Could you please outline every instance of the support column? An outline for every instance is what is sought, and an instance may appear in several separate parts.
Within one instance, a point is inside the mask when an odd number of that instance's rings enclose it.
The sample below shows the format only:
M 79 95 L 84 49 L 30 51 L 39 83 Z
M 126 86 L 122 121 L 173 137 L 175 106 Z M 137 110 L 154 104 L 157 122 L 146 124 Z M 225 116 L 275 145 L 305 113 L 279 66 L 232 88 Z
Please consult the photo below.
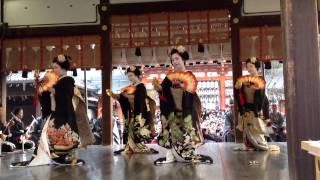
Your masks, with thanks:
M 223 74 L 219 80 L 220 82 L 220 109 L 221 109 L 225 110 L 226 106 L 225 101 L 226 103 L 226 92 L 225 83 L 226 77 L 225 79 L 225 74 Z
M 109 5 L 109 0 L 100 0 L 100 6 L 99 6 L 101 26 L 101 55 L 102 77 L 102 137 L 102 145 L 112 145 L 112 123 L 113 125 L 112 118 L 112 113 L 111 98 L 106 95 L 105 90 L 112 88 L 112 65 L 111 34 L 110 36 L 111 30 L 111 21 Z
M 233 3 L 230 9 L 231 17 L 231 38 L 232 58 L 232 65 L 233 79 L 233 83 L 234 85 L 236 81 L 241 75 L 242 77 L 242 64 L 240 60 L 240 28 L 241 8 L 242 0 L 233 0 Z M 236 99 L 236 93 L 234 90 L 234 121 L 235 121 L 234 125 L 236 126 L 238 121 L 238 114 L 239 112 Z M 242 142 L 242 132 L 238 131 L 235 127 L 236 131 L 236 142 L 238 143 Z
M 282 26 L 285 49 L 284 72 L 287 125 L 288 152 L 290 180 L 315 179 L 315 170 L 313 157 L 306 152 L 301 150 L 301 140 L 318 140 L 320 137 L 320 113 L 319 109 L 320 105 L 320 87 L 319 66 L 318 27 L 318 23 L 317 5 L 315 0 L 283 0 L 281 3 Z
M 6 99 L 7 101 L 7 82 L 6 73 L 2 72 L 0 74 L 0 101 L 1 99 L 0 106 L 0 119 L 1 117 L 0 121 L 4 124 L 6 124 L 7 105 Z M 3 39 L 1 39 L 0 42 L 0 68 L 2 71 L 3 51 Z M 1 8 L 0 6 L 1 12 L 1 20 L 3 20 L 3 1 L 1 1 Z
M 7 101 L 6 103 L 7 97 L 7 84 L 6 75 L 5 73 L 1 73 L 0 76 L 0 81 L 1 85 L 0 89 L 1 93 L 0 91 L 1 102 L 0 107 L 1 116 L 0 119 L 1 117 L 1 122 L 5 123 L 6 119 L 6 114 L 7 110 L 6 107 Z

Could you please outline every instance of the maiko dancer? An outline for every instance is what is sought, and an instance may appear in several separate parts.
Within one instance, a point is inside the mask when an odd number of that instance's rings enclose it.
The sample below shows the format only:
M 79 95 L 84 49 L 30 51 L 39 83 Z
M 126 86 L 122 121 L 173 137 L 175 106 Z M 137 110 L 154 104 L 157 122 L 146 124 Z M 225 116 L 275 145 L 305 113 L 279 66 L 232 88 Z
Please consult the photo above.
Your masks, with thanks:
M 122 151 L 127 154 L 137 153 L 155 154 L 159 152 L 155 150 L 146 146 L 144 142 L 150 142 L 154 137 L 155 132 L 154 121 L 155 112 L 156 106 L 155 101 L 148 96 L 146 89 L 144 85 L 140 80 L 141 72 L 139 68 L 135 66 L 130 66 L 126 71 L 128 78 L 132 83 L 129 87 L 123 88 L 121 94 L 114 94 L 109 90 L 107 90 L 107 94 L 118 100 L 121 106 L 122 112 L 124 116 L 125 125 L 123 137 L 126 144 L 125 148 L 114 152 L 119 155 Z
M 34 166 L 51 164 L 62 165 L 84 165 L 85 162 L 75 156 L 74 150 L 80 147 L 86 146 L 94 142 L 94 137 L 90 129 L 84 102 L 79 92 L 75 86 L 73 77 L 67 76 L 67 72 L 70 68 L 70 62 L 71 58 L 69 56 L 61 55 L 55 57 L 52 64 L 53 68 L 53 71 L 48 72 L 43 83 L 38 86 L 39 93 L 43 93 L 50 92 L 50 98 L 44 98 L 51 101 L 50 103 L 42 101 L 42 106 L 46 106 L 50 105 L 51 111 L 50 115 L 47 114 L 43 116 L 48 116 L 47 120 L 42 130 L 36 154 L 30 161 L 19 162 L 17 163 L 12 163 L 12 167 L 27 166 Z M 48 109 L 48 107 L 41 107 L 44 109 Z
M 203 138 L 201 133 L 200 124 L 201 104 L 199 98 L 196 93 L 197 85 L 197 81 L 194 75 L 190 71 L 186 71 L 185 65 L 185 61 L 189 59 L 189 56 L 184 47 L 180 46 L 176 49 L 172 49 L 170 54 L 171 62 L 174 68 L 174 71 L 170 71 L 162 82 L 161 84 L 155 79 L 153 83 L 156 90 L 158 91 L 160 99 L 161 120 L 162 126 L 162 130 L 158 138 L 158 143 L 159 145 L 168 149 L 166 156 L 158 159 L 154 162 L 156 165 L 160 164 L 177 162 L 204 163 L 214 163 L 211 157 L 194 153 L 196 148 L 203 144 Z
M 255 58 L 251 58 L 246 60 L 246 65 L 247 69 L 250 75 L 240 77 L 237 81 L 235 85 L 236 90 L 240 116 L 239 122 L 237 128 L 244 133 L 243 134 L 244 147 L 237 148 L 234 150 L 255 150 L 268 151 L 266 150 L 278 151 L 280 147 L 273 145 L 268 145 L 264 135 L 267 135 L 267 125 L 270 125 L 269 112 L 269 103 L 268 99 L 265 94 L 265 80 L 260 76 L 258 71 L 261 67 L 261 62 Z

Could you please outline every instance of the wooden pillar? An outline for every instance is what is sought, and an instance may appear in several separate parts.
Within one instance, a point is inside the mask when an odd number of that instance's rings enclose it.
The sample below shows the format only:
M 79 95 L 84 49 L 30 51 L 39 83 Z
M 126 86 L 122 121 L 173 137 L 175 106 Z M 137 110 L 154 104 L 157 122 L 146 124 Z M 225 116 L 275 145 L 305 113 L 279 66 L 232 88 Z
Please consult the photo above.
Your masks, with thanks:
M 112 65 L 111 34 L 110 36 L 111 30 L 111 24 L 110 9 L 109 0 L 100 0 L 100 4 L 99 8 L 101 25 L 101 55 L 102 77 L 102 137 L 102 145 L 112 145 L 112 123 L 113 125 L 112 118 L 112 111 L 111 98 L 106 95 L 105 90 L 107 89 L 111 89 L 112 81 Z
M 315 179 L 315 170 L 313 157 L 306 152 L 301 150 L 301 141 L 310 139 L 315 140 L 319 140 L 320 136 L 320 110 L 319 112 L 320 102 L 319 51 L 318 44 L 318 17 L 316 4 L 316 0 L 283 0 L 281 3 L 281 12 L 283 35 L 285 48 L 284 73 L 287 124 L 289 171 L 291 180 Z
M 1 123 L 6 124 L 7 103 L 6 101 L 7 99 L 7 82 L 6 73 L 1 72 L 0 75 L 0 96 L 1 100 L 0 105 L 0 122 L 3 122 Z M 1 39 L 0 42 L 0 70 L 2 70 L 3 52 L 4 51 L 3 44 L 3 39 Z M 3 0 L 1 2 L 1 8 L 0 6 L 1 12 L 1 20 L 3 20 Z
M 234 85 L 236 81 L 241 75 L 242 77 L 242 64 L 240 60 L 240 25 L 241 11 L 241 7 L 242 1 L 240 0 L 233 0 L 233 1 L 232 5 L 230 9 L 231 17 L 231 38 L 232 58 L 232 62 L 233 80 Z M 234 118 L 235 122 L 234 124 L 236 127 L 238 120 L 238 108 L 236 98 L 236 93 L 234 90 Z M 241 141 L 242 143 L 242 132 L 238 131 L 235 127 L 236 131 L 236 142 L 240 143 Z
M 222 75 L 220 79 L 219 77 L 220 85 L 220 109 L 225 110 L 226 106 L 225 102 L 226 100 L 226 95 L 225 80 L 226 80 L 225 75 Z
M 6 121 L 6 114 L 7 110 L 6 107 L 7 101 L 6 103 L 7 97 L 7 82 L 6 75 L 5 73 L 1 73 L 0 76 L 0 81 L 1 85 L 0 89 L 1 93 L 0 91 L 1 100 L 0 109 L 1 115 L 0 119 L 1 117 L 1 122 L 5 123 Z

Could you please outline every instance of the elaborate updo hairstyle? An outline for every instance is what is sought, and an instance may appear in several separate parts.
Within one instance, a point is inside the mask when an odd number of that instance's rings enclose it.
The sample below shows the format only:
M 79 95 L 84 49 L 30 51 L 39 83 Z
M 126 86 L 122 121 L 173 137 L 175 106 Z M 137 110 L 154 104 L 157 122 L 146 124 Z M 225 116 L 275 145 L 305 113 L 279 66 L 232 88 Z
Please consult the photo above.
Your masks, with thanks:
M 185 63 L 188 59 L 189 61 L 189 55 L 184 46 L 178 46 L 177 48 L 173 48 L 170 53 L 170 60 L 172 65 L 172 60 L 171 56 L 174 54 L 177 54 L 181 56 L 182 59 Z
M 249 63 L 254 64 L 254 65 L 258 71 L 261 67 L 261 62 L 255 57 L 250 57 L 252 58 L 248 58 L 246 61 L 246 65 Z
M 52 62 L 57 64 L 63 69 L 67 71 L 70 70 L 70 65 L 71 57 L 66 55 L 58 55 L 58 56 L 54 58 Z
M 129 66 L 131 67 L 127 68 L 126 73 L 127 74 L 130 72 L 134 73 L 138 78 L 140 77 L 142 73 L 139 67 L 135 66 Z

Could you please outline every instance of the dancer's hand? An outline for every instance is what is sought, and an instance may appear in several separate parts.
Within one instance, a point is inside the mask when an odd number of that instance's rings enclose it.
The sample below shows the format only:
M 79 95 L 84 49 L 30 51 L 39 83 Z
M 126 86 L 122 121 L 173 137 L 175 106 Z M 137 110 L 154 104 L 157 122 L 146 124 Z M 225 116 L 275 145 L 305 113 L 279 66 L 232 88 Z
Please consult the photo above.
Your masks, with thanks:
M 9 121 L 6 126 L 9 128 L 10 128 L 16 123 L 13 121 Z
M 153 85 L 155 90 L 159 92 L 160 91 L 162 91 L 162 88 L 160 84 L 158 79 L 156 78 L 154 78 L 152 82 Z
M 122 92 L 121 95 L 127 98 L 128 98 L 128 94 L 124 92 Z
M 55 89 L 52 87 L 51 87 L 47 90 L 50 90 L 48 91 L 52 93 L 50 94 L 55 94 Z
M 253 84 L 249 86 L 251 87 L 250 88 L 252 89 L 259 90 L 259 86 L 258 88 L 257 86 Z
M 162 87 L 159 85 L 155 86 L 154 85 L 154 89 L 159 92 L 162 91 Z
M 115 94 L 109 89 L 107 89 L 106 92 L 107 95 L 113 98 L 118 100 L 120 96 L 119 94 Z
M 243 82 L 237 81 L 234 87 L 237 89 L 241 89 L 242 85 L 242 83 Z
M 266 119 L 265 122 L 265 123 L 267 126 L 271 126 L 272 125 L 272 121 L 270 119 Z
M 119 94 L 113 94 L 112 97 L 113 98 L 117 100 L 121 97 L 120 96 Z
M 25 141 L 26 140 L 30 139 L 32 137 L 29 135 L 21 135 L 21 140 Z
M 6 137 L 8 137 L 6 135 L 1 132 L 3 131 L 0 131 L 0 144 L 5 141 L 6 141 Z
M 128 98 L 133 98 L 134 96 L 135 95 L 128 94 L 124 92 L 123 92 L 120 94 L 127 98 L 130 99 Z

